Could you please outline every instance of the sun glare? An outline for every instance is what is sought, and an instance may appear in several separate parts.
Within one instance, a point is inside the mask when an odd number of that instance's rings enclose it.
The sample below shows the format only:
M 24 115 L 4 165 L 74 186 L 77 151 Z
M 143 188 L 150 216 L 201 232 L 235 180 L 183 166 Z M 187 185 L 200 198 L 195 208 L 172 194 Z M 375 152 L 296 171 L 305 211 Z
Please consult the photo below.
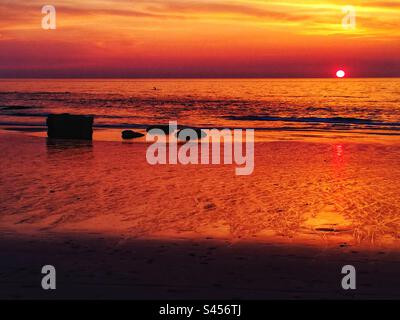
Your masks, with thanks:
M 338 70 L 336 73 L 336 75 L 338 78 L 342 78 L 345 77 L 346 73 L 342 70 Z

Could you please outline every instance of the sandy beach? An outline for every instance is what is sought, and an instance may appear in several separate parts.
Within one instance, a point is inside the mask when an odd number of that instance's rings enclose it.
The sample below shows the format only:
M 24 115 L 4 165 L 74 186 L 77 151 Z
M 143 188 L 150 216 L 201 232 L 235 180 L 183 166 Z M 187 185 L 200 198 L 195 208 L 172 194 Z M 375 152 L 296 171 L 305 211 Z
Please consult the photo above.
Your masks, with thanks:
M 265 241 L 260 242 L 207 239 L 141 239 L 114 237 L 89 231 L 85 233 L 56 234 L 48 232 L 29 236 L 6 232 L 1 233 L 1 285 L 0 298 L 6 299 L 279 299 L 398 299 L 398 273 L 400 258 L 398 251 L 385 247 L 366 248 L 356 245 L 343 246 L 338 242 L 302 245 Z M 41 266 L 51 262 L 57 269 L 57 290 L 48 292 L 41 289 Z M 340 287 L 342 265 L 353 264 L 358 270 L 357 290 L 345 291 Z
M 26 133 L 3 131 L 0 137 L 3 169 L 0 174 L 1 202 L 0 298 L 133 298 L 137 299 L 210 298 L 239 299 L 290 298 L 396 298 L 399 285 L 397 276 L 400 259 L 399 224 L 399 161 L 400 145 L 393 143 L 358 143 L 333 140 L 329 142 L 302 141 L 255 142 L 255 172 L 249 176 L 235 176 L 233 165 L 176 165 L 150 166 L 145 159 L 146 143 L 107 141 L 56 143 Z M 59 285 L 55 293 L 44 292 L 40 287 L 40 267 L 46 264 L 59 265 Z M 341 266 L 353 264 L 358 270 L 358 289 L 350 292 L 341 289 Z

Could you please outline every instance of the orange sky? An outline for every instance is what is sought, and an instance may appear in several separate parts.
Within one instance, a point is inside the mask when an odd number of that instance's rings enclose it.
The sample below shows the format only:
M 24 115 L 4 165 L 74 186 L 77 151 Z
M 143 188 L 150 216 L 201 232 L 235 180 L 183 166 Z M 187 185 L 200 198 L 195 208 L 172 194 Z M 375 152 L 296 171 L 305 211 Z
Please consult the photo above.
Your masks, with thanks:
M 348 0 L 286 0 L 280 1 L 240 0 L 49 0 L 46 4 L 54 5 L 57 10 L 57 29 L 44 31 L 41 27 L 43 1 L 31 0 L 0 0 L 0 77 L 331 77 L 339 67 L 345 68 L 353 77 L 400 76 L 400 1 Z M 342 8 L 346 5 L 353 5 L 357 11 L 357 27 L 353 31 L 342 28 Z

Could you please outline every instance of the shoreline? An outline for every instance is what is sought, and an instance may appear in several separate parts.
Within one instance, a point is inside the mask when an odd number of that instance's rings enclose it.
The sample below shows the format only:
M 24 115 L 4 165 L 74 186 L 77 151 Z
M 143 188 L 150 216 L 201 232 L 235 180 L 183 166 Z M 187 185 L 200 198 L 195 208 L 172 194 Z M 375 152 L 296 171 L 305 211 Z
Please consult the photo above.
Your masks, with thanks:
M 335 142 L 364 143 L 400 144 L 398 137 L 400 133 L 384 132 L 333 131 L 313 130 L 279 130 L 273 129 L 269 130 L 265 129 L 255 128 L 255 135 L 254 142 L 272 142 L 281 141 L 304 142 L 329 143 Z M 145 137 L 131 140 L 123 140 L 121 137 L 121 132 L 127 129 L 131 129 L 142 134 L 146 134 L 146 129 L 127 126 L 121 126 L 117 128 L 104 128 L 94 126 L 93 131 L 93 141 L 102 141 L 132 143 L 150 143 L 145 141 Z M 17 133 L 29 136 L 43 138 L 47 138 L 47 126 L 37 126 L 17 125 L 0 125 L 0 134 L 10 134 Z M 231 130 L 236 129 L 241 129 L 245 130 L 247 128 L 230 128 Z M 224 128 L 215 128 L 219 130 Z

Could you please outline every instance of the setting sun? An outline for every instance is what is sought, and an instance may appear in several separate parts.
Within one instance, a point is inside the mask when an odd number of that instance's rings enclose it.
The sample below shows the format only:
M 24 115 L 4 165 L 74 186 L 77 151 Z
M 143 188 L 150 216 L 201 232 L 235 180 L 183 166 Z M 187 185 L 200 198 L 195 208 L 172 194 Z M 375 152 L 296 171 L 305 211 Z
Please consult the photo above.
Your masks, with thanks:
M 336 76 L 339 78 L 341 78 L 345 77 L 346 74 L 345 71 L 341 70 L 339 70 L 336 72 Z

